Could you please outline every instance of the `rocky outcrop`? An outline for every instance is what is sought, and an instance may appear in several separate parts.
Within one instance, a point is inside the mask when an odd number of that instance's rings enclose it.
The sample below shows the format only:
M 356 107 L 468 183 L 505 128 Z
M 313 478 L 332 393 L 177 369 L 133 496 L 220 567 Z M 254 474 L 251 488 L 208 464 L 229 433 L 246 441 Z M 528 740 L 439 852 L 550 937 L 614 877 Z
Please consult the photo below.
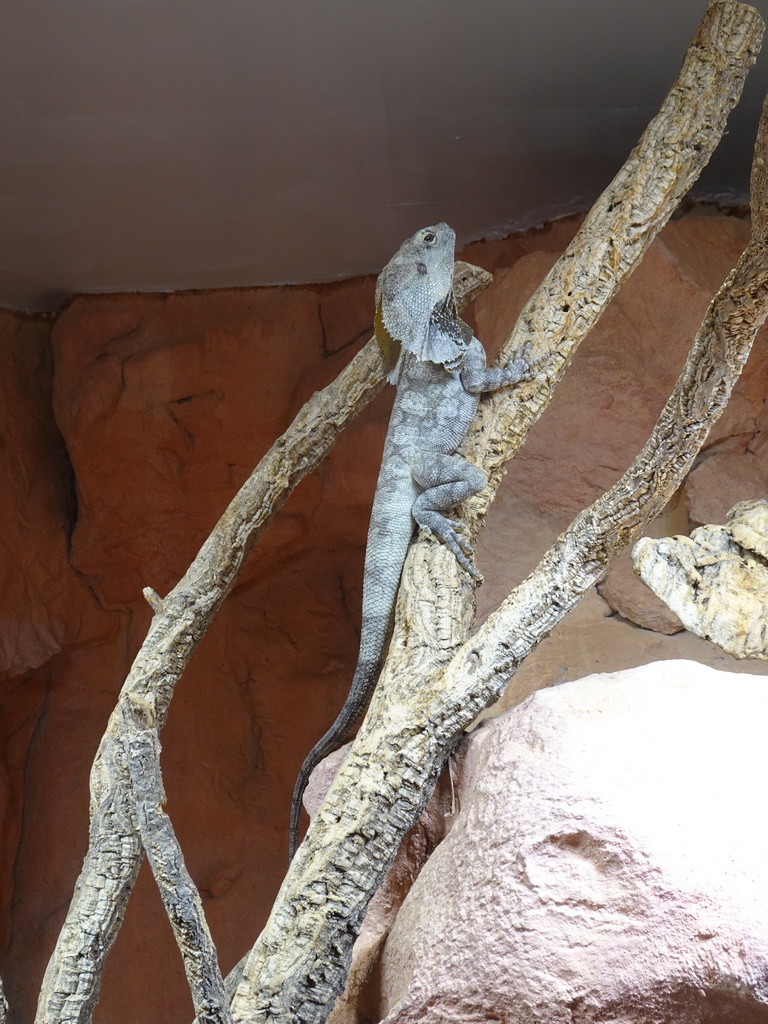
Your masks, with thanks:
M 632 555 L 637 573 L 647 585 L 679 618 L 686 628 L 710 641 L 736 658 L 752 658 L 768 661 L 768 500 L 742 501 L 729 511 L 725 526 L 701 526 L 689 536 L 666 537 L 658 540 L 644 538 L 635 545 Z
M 31 1020 L 39 983 L 86 850 L 89 766 L 114 701 L 151 617 L 140 591 L 150 585 L 162 595 L 176 582 L 237 488 L 309 394 L 332 379 L 371 332 L 374 281 L 369 279 L 322 286 L 74 298 L 53 322 L 0 311 L 0 421 L 2 585 L 0 589 L 0 968 L 15 1024 Z M 349 427 L 319 471 L 303 481 L 267 530 L 181 681 L 163 735 L 163 766 L 169 809 L 205 907 L 225 971 L 252 945 L 284 871 L 290 791 L 302 757 L 334 717 L 348 688 L 356 654 L 364 538 L 391 395 L 385 392 Z M 705 307 L 749 236 L 747 226 L 737 218 L 695 213 L 669 224 L 576 357 L 557 396 L 513 464 L 481 537 L 478 561 L 487 581 L 478 595 L 483 615 L 526 575 L 572 516 L 621 474 L 642 445 L 674 380 Z M 514 676 L 504 701 L 511 706 L 543 685 L 662 658 L 690 657 L 723 665 L 726 655 L 685 631 L 672 636 L 630 626 L 634 603 L 591 593 Z M 191 1018 L 182 967 L 151 878 L 143 871 L 105 975 L 94 1024 L 178 1024 Z M 497 273 L 495 283 L 473 309 L 479 333 L 491 349 L 498 346 L 527 296 L 571 238 L 579 222 L 569 219 L 528 235 L 470 246 L 463 255 Z M 728 457 L 758 470 L 766 437 L 764 401 L 768 348 L 761 340 L 696 474 L 712 473 Z M 693 507 L 682 495 L 676 532 L 689 532 Z
M 763 793 L 765 719 L 768 712 L 768 693 L 764 678 L 719 672 L 689 661 L 657 663 L 617 674 L 592 676 L 535 694 L 512 712 L 485 724 L 467 740 L 464 760 L 454 774 L 459 808 L 447 836 L 423 868 L 401 908 L 384 947 L 377 981 L 386 1024 L 467 1024 L 481 1020 L 520 1024 L 570 1024 L 614 1020 L 629 1024 L 768 1021 L 768 916 L 763 895 L 767 884 L 762 818 L 754 813 Z

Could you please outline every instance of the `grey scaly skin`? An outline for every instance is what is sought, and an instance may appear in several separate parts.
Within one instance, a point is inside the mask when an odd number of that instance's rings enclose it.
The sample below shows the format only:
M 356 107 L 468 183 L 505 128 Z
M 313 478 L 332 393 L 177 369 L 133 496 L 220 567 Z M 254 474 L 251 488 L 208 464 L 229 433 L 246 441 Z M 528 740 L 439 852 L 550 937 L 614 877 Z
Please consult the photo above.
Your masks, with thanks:
M 530 379 L 534 374 L 525 352 L 501 368 L 487 369 L 485 351 L 468 326 L 458 318 L 452 292 L 455 234 L 445 223 L 422 229 L 404 243 L 379 276 L 376 293 L 376 334 L 390 381 L 397 384 L 370 521 L 364 568 L 362 625 L 358 661 L 350 691 L 335 722 L 307 755 L 295 783 L 290 822 L 290 858 L 296 850 L 302 796 L 310 775 L 323 758 L 347 741 L 368 705 L 377 680 L 390 627 L 403 564 L 416 525 L 447 545 L 467 572 L 477 577 L 470 544 L 460 535 L 466 526 L 441 514 L 480 490 L 487 480 L 483 471 L 454 455 L 476 414 L 480 395 Z

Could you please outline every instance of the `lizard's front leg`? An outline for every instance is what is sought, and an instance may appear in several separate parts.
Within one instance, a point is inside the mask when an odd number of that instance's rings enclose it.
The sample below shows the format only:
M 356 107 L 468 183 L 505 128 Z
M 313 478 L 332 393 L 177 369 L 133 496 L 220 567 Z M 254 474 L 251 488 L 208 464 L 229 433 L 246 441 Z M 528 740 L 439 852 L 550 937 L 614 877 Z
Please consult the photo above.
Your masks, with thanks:
M 441 512 L 458 504 L 477 492 L 486 484 L 486 475 L 482 470 L 456 456 L 431 452 L 424 452 L 415 456 L 411 464 L 412 477 L 424 490 L 416 499 L 412 507 L 412 515 L 417 524 L 428 533 L 435 536 L 452 551 L 460 564 L 475 578 L 481 578 L 480 574 L 470 559 L 473 554 L 471 544 L 459 534 L 467 528 L 463 522 L 451 520 Z
M 465 355 L 461 372 L 461 381 L 464 388 L 469 394 L 480 394 L 499 390 L 534 378 L 539 366 L 546 361 L 545 356 L 532 361 L 529 358 L 531 343 L 527 343 L 505 366 L 488 368 L 486 364 L 486 354 L 482 344 L 473 337 Z

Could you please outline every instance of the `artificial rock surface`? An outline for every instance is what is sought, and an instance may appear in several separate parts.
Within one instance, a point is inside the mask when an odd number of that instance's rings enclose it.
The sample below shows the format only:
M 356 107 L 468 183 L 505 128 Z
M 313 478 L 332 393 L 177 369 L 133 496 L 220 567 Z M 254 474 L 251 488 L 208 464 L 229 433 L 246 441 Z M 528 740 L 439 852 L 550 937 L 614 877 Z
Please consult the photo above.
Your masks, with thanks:
M 653 592 L 674 612 L 690 631 L 710 641 L 736 658 L 754 658 L 768 662 L 768 500 L 741 501 L 729 511 L 726 524 L 702 526 L 694 530 L 690 536 L 663 537 L 659 539 L 643 538 L 633 547 L 632 556 L 638 574 Z
M 32 1020 L 37 991 L 87 847 L 88 769 L 120 687 L 150 621 L 141 588 L 151 586 L 162 596 L 176 582 L 237 488 L 306 398 L 333 378 L 371 332 L 374 280 L 370 278 L 325 286 L 74 298 L 52 322 L 0 311 L 0 452 L 5 493 L 0 508 L 0 968 L 15 1024 Z M 285 869 L 288 813 L 294 777 L 304 755 L 333 718 L 348 688 L 356 656 L 364 536 L 391 397 L 385 392 L 349 427 L 320 469 L 301 483 L 264 535 L 178 686 L 162 738 L 168 808 L 205 907 L 225 972 L 252 945 Z M 531 570 L 571 517 L 617 478 L 641 447 L 673 383 L 707 304 L 746 242 L 748 226 L 739 218 L 694 212 L 670 224 L 576 356 L 559 393 L 513 464 L 481 536 L 478 561 L 487 581 L 478 594 L 482 616 Z M 670 636 L 632 625 L 632 595 L 614 599 L 619 615 L 593 590 L 525 663 L 507 688 L 506 707 L 552 683 L 665 658 L 694 658 L 720 667 L 737 663 L 686 631 Z M 94 1024 L 186 1024 L 192 1014 L 181 964 L 151 878 L 144 868 L 106 970 Z M 578 222 L 569 219 L 528 235 L 469 246 L 463 256 L 496 272 L 496 282 L 473 309 L 479 335 L 492 350 L 501 343 L 517 311 L 575 232 Z M 765 445 L 766 345 L 764 332 L 697 472 L 695 504 L 703 504 L 707 465 L 727 456 L 758 474 Z M 735 499 L 728 502 L 705 520 L 720 523 Z M 743 662 L 739 671 L 768 671 Z
M 687 661 L 671 661 L 613 674 L 595 675 L 538 692 L 508 714 L 485 723 L 469 737 L 454 773 L 459 813 L 402 904 L 383 949 L 376 984 L 386 1024 L 464 1024 L 494 1020 L 506 1024 L 582 1024 L 610 1020 L 626 1024 L 757 1024 L 768 1020 L 768 866 L 764 855 L 766 826 L 757 808 L 763 792 L 768 691 L 763 677 L 729 674 Z

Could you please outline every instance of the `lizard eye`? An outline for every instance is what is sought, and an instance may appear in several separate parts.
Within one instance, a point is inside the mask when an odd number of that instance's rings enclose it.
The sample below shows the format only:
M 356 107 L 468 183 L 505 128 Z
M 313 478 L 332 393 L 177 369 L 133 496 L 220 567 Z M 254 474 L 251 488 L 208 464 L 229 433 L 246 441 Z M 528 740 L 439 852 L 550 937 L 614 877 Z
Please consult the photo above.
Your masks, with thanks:
M 422 237 L 424 242 L 430 244 L 436 241 L 436 235 L 430 231 L 424 232 Z

